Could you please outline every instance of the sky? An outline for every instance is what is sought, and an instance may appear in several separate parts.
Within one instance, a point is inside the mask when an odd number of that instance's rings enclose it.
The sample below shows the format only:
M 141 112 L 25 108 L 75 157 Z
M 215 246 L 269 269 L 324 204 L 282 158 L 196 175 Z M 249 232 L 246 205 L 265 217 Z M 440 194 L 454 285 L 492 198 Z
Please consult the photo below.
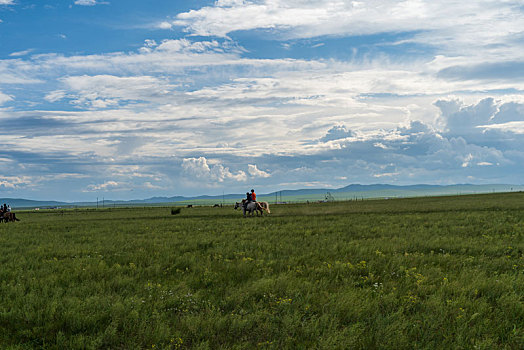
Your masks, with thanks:
M 105 0 L 0 0 L 0 197 L 72 201 L 104 199 L 140 199 L 161 196 L 243 193 L 254 187 L 258 193 L 301 188 L 337 188 L 352 184 L 524 184 L 524 0 L 404 0 L 345 1 L 341 0 Z

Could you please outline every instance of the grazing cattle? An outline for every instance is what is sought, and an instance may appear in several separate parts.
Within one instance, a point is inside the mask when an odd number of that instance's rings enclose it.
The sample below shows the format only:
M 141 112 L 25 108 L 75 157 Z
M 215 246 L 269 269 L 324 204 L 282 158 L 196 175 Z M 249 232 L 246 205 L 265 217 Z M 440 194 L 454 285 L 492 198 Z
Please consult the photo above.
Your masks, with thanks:
M 222 205 L 216 204 L 214 204 L 213 207 L 219 207 Z
M 193 205 L 189 204 L 188 206 L 187 204 L 187 208 L 193 208 Z

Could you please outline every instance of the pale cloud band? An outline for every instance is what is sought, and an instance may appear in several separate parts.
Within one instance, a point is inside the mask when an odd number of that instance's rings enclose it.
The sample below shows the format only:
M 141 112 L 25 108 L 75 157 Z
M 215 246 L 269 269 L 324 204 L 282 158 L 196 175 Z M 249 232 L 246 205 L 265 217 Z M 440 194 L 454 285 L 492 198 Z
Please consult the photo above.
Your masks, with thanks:
M 231 1 L 216 1 L 215 5 L 179 14 L 171 25 L 186 27 L 188 31 L 197 35 L 224 37 L 235 31 L 259 29 L 278 30 L 275 34 L 290 38 L 307 38 L 331 35 L 366 35 L 390 32 L 419 32 L 412 40 L 433 44 L 444 45 L 466 43 L 474 45 L 491 45 L 517 33 L 524 27 L 524 19 L 519 10 L 523 4 L 520 0 L 506 1 L 488 0 L 469 2 L 450 0 L 436 2 L 429 0 L 407 1 L 385 0 L 357 1 L 342 1 L 322 0 L 318 1 L 288 0 Z M 432 41 L 425 41 L 428 37 L 427 32 L 431 32 Z M 503 25 L 492 25 L 500 22 L 503 17 Z M 164 21 L 163 28 L 167 27 Z
M 73 3 L 76 5 L 85 6 L 94 6 L 100 4 L 109 4 L 109 2 L 93 0 L 77 0 Z

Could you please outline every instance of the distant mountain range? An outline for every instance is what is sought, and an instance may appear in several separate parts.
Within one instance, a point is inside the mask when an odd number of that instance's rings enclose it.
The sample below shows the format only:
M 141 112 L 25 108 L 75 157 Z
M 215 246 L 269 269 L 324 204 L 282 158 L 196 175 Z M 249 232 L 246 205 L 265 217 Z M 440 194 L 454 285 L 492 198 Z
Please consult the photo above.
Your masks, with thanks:
M 460 184 L 456 185 L 427 185 L 423 184 L 403 186 L 384 184 L 376 184 L 368 185 L 352 184 L 341 188 L 331 189 L 325 188 L 290 190 L 285 190 L 264 194 L 259 194 L 258 198 L 265 201 L 276 202 L 297 202 L 331 200 L 342 200 L 380 198 L 389 198 L 467 194 L 480 193 L 501 192 L 524 191 L 524 185 L 493 184 L 485 185 Z M 107 200 L 96 202 L 75 202 L 41 201 L 13 198 L 0 198 L 0 204 L 7 203 L 13 208 L 52 208 L 91 207 L 136 206 L 145 206 L 167 204 L 175 205 L 196 204 L 204 205 L 234 202 L 244 198 L 244 194 L 226 194 L 228 195 L 186 197 L 182 196 L 164 197 L 154 197 L 146 199 L 125 201 L 121 200 Z

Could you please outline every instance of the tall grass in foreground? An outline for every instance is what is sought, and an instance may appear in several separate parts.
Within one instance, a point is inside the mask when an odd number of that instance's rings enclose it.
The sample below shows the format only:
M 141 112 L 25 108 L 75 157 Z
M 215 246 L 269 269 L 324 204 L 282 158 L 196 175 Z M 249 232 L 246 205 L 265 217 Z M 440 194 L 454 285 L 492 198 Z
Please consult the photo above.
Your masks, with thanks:
M 244 219 L 231 208 L 184 208 L 179 215 L 171 215 L 169 208 L 82 210 L 16 213 L 23 221 L 0 226 L 0 349 L 135 349 L 139 348 L 176 349 L 249 349 L 253 348 L 384 349 L 440 348 L 459 349 L 516 349 L 524 347 L 524 257 L 524 193 L 490 195 L 274 206 L 270 217 Z

